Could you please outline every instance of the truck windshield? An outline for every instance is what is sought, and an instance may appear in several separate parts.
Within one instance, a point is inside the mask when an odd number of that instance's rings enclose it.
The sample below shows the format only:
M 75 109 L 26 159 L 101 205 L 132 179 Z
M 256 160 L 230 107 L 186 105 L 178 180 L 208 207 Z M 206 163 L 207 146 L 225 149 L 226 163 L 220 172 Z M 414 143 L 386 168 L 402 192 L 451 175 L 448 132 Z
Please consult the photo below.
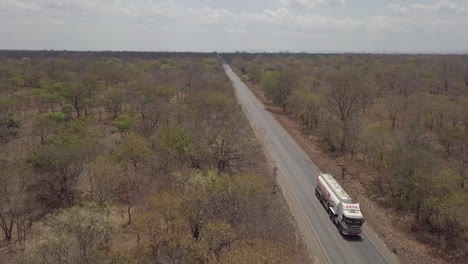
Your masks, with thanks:
M 345 220 L 346 224 L 351 225 L 362 225 L 364 221 L 363 219 L 359 219 L 345 218 Z

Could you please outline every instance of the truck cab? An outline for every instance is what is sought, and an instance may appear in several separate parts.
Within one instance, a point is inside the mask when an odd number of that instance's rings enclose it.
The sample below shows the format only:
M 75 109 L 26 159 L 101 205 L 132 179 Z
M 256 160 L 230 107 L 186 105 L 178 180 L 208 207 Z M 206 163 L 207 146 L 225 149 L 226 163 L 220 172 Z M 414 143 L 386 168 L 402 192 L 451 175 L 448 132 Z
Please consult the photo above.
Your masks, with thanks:
M 364 220 L 362 214 L 360 210 L 359 204 L 350 204 L 340 203 L 339 206 L 338 214 L 335 220 L 335 225 L 336 223 L 341 234 L 348 235 L 359 235 L 362 231 L 362 227 Z

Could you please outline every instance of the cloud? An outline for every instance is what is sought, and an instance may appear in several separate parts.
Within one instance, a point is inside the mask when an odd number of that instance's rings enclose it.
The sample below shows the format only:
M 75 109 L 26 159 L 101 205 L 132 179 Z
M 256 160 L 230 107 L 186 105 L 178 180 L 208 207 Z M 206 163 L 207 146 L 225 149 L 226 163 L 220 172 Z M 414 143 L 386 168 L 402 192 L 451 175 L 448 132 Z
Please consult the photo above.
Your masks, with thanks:
M 305 47 L 319 43 L 324 47 L 341 47 L 341 51 L 370 46 L 377 40 L 382 41 L 380 45 L 401 45 L 400 50 L 411 46 L 416 49 L 424 45 L 431 45 L 435 42 L 446 43 L 461 46 L 468 42 L 468 7 L 455 4 L 453 0 L 435 0 L 429 3 L 401 4 L 388 5 L 383 11 L 367 16 L 358 16 L 350 10 L 350 15 L 328 15 L 316 12 L 301 12 L 293 6 L 314 7 L 326 5 L 342 5 L 346 2 L 342 0 L 280 0 L 282 4 L 268 8 L 267 0 L 256 0 L 265 4 L 252 9 L 232 8 L 216 8 L 212 6 L 194 5 L 190 6 L 186 2 L 166 0 L 0 0 L 0 34 L 15 32 L 15 36 L 19 36 L 28 39 L 29 35 L 45 35 L 59 39 L 64 35 L 71 37 L 78 35 L 80 40 L 92 42 L 98 39 L 103 43 L 98 47 L 118 46 L 120 40 L 131 45 L 140 45 L 143 41 L 168 43 L 164 48 L 181 47 L 189 51 L 195 42 L 205 49 L 211 45 L 226 45 L 235 41 L 240 47 L 254 45 L 250 49 L 271 49 L 280 45 L 290 45 L 294 47 Z M 61 43 L 50 40 L 51 45 L 62 45 Z M 15 43 L 15 38 L 10 38 L 8 43 Z M 248 38 L 244 41 L 238 40 L 240 36 Z M 147 45 L 153 49 L 161 49 L 160 47 Z M 40 38 L 46 44 L 47 39 Z M 29 41 L 31 46 L 35 41 Z M 21 47 L 22 43 L 15 46 Z
M 449 0 L 439 0 L 432 3 L 426 4 L 418 3 L 410 5 L 391 4 L 387 6 L 393 13 L 402 14 L 428 13 L 449 13 L 459 11 L 461 11 L 463 8 L 457 6 L 456 4 Z
M 346 4 L 346 0 L 280 0 L 280 2 L 284 5 L 288 7 L 299 6 L 297 7 L 313 8 L 324 5 L 342 5 Z
M 334 30 L 353 31 L 361 24 L 354 19 L 344 18 L 334 18 L 322 15 L 303 14 L 299 15 L 286 8 L 281 8 L 274 10 L 266 9 L 259 12 L 235 12 L 225 9 L 214 9 L 209 7 L 195 8 L 188 8 L 170 1 L 155 1 L 127 2 L 119 0 L 64 0 L 60 1 L 48 0 L 0 0 L 7 3 L 7 7 L 14 11 L 19 21 L 25 17 L 38 19 L 43 18 L 53 18 L 55 24 L 61 20 L 65 23 L 75 20 L 86 21 L 90 19 L 100 20 L 114 18 L 122 20 L 126 19 L 151 22 L 165 20 L 187 25 L 191 27 L 218 27 L 226 30 L 237 31 L 241 29 L 250 30 L 254 28 L 266 30 L 270 28 L 274 30 L 284 29 L 301 32 L 312 32 Z M 312 4 L 312 2 L 323 3 L 327 0 L 304 1 Z M 328 2 L 334 2 L 340 0 L 328 0 Z
M 468 17 L 465 13 L 466 6 L 460 6 L 449 0 L 438 0 L 431 3 L 417 3 L 409 5 L 400 5 L 396 4 L 388 5 L 387 7 L 390 12 L 389 17 L 396 21 L 393 23 L 401 23 L 408 28 L 406 31 L 418 35 L 424 34 L 428 35 L 453 34 L 457 32 L 461 33 L 464 29 L 468 29 Z
M 294 14 L 291 10 L 284 8 L 273 10 L 267 9 L 261 12 L 251 13 L 236 13 L 226 10 L 218 10 L 209 8 L 193 9 L 192 7 L 183 19 L 187 20 L 188 24 L 217 27 L 230 32 L 238 31 L 265 32 L 274 32 L 278 33 L 285 32 L 289 33 L 293 32 L 306 34 L 314 32 L 339 32 L 344 33 L 358 31 L 363 25 L 363 21 L 350 18 L 335 18 L 318 14 Z
M 254 12 L 236 12 L 226 9 L 217 9 L 209 7 L 193 8 L 178 4 L 171 0 L 137 0 L 131 1 L 114 0 L 0 0 L 1 5 L 12 20 L 16 20 L 20 25 L 31 25 L 23 21 L 39 21 L 42 26 L 50 20 L 51 26 L 77 22 L 88 23 L 112 19 L 123 21 L 136 21 L 140 23 L 146 23 L 148 27 L 161 26 L 169 27 L 173 24 L 184 25 L 190 28 L 196 28 L 210 30 L 214 28 L 231 32 L 262 30 L 273 32 L 282 32 L 315 33 L 320 32 L 329 34 L 334 33 L 377 32 L 387 32 L 407 34 L 416 33 L 420 30 L 424 32 L 439 32 L 444 27 L 456 26 L 456 24 L 465 21 L 463 14 L 464 7 L 460 7 L 449 0 L 438 0 L 430 4 L 395 5 L 388 5 L 389 13 L 366 17 L 355 18 L 347 17 L 336 17 L 319 14 L 303 13 L 296 13 L 291 9 L 286 8 L 270 9 Z M 288 5 L 297 5 L 312 6 L 328 4 L 344 4 L 345 0 L 279 0 Z M 450 17 L 435 16 L 434 13 L 445 13 L 450 12 L 456 14 Z

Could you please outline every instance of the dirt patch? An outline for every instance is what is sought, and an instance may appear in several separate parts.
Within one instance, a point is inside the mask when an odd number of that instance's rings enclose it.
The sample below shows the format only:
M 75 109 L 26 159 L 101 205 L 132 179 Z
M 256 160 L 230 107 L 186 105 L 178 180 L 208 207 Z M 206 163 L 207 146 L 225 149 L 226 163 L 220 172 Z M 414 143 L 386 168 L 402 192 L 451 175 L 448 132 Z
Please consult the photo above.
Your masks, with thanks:
M 265 105 L 267 110 L 269 110 L 288 132 L 304 150 L 307 154 L 321 170 L 335 175 L 346 190 L 353 197 L 355 201 L 360 203 L 366 220 L 366 225 L 375 231 L 384 242 L 391 252 L 395 254 L 402 263 L 432 263 L 436 264 L 449 263 L 439 258 L 431 257 L 432 253 L 437 251 L 437 248 L 429 246 L 415 239 L 415 235 L 409 234 L 412 221 L 412 217 L 403 212 L 399 212 L 391 208 L 387 208 L 378 202 L 379 197 L 370 192 L 373 183 L 372 170 L 364 164 L 350 159 L 346 157 L 339 157 L 323 151 L 317 138 L 303 131 L 300 121 L 296 120 L 290 115 L 283 113 L 281 108 L 273 106 L 267 102 L 263 91 L 257 86 L 249 84 L 251 90 Z M 341 178 L 342 172 L 341 164 L 345 164 L 347 173 L 345 175 L 344 180 Z

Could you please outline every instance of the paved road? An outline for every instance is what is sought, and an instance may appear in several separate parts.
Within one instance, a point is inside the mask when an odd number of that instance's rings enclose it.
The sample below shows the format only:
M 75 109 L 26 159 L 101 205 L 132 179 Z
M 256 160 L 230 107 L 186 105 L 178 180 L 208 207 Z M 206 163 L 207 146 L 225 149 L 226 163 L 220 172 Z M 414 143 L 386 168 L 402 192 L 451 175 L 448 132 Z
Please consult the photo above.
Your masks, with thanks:
M 360 238 L 347 238 L 340 235 L 336 228 L 329 219 L 327 213 L 315 196 L 314 189 L 319 170 L 312 162 L 302 149 L 286 131 L 264 107 L 263 105 L 231 69 L 228 65 L 224 65 L 226 73 L 232 82 L 237 96 L 252 125 L 276 164 L 282 176 L 283 184 L 280 184 L 283 190 L 290 193 L 289 197 L 285 195 L 302 232 L 305 238 L 312 238 L 315 242 L 306 241 L 313 254 L 315 253 L 317 262 L 326 263 L 350 263 L 354 264 L 365 263 L 392 263 L 397 261 L 372 231 L 364 225 L 364 231 Z M 310 244 L 315 243 L 315 247 Z

